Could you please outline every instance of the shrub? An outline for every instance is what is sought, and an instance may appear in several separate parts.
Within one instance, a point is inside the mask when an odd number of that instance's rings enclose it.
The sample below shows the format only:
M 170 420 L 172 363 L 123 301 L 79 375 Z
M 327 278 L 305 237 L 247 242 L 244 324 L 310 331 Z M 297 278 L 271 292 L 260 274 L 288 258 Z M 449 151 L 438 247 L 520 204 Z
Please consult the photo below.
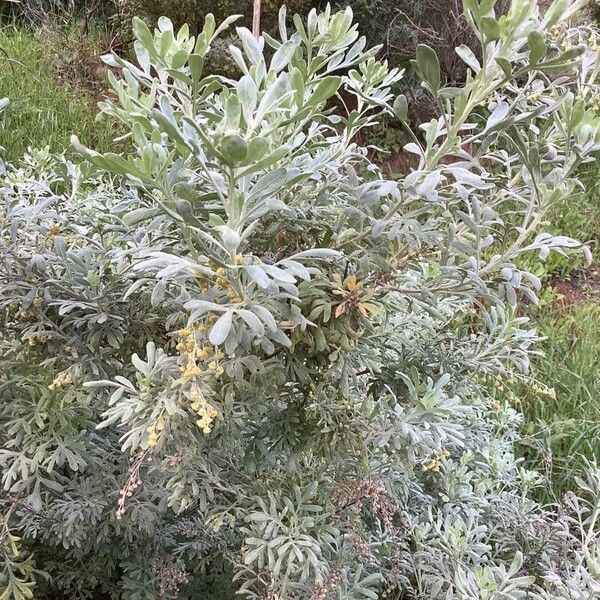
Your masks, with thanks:
M 430 0 L 403 0 L 399 2 L 387 2 L 383 0 L 351 0 L 349 4 L 353 10 L 361 31 L 367 38 L 371 44 L 381 44 L 385 55 L 394 65 L 403 64 L 405 67 L 414 55 L 418 43 L 426 43 L 436 50 L 439 57 L 441 70 L 446 77 L 459 80 L 466 71 L 465 63 L 453 52 L 454 48 L 462 43 L 473 42 L 474 33 L 464 19 L 461 2 L 454 0 L 441 0 L 437 2 Z M 347 3 L 339 2 L 340 6 Z
M 473 71 L 463 89 L 444 86 L 435 53 L 427 46 L 417 48 L 417 71 L 443 115 L 422 125 L 425 138 L 406 145 L 418 165 L 399 181 L 386 181 L 354 139 L 386 113 L 405 120 L 407 99 L 391 94 L 402 73 L 377 60 L 353 27 L 351 11 L 312 13 L 289 32 L 283 11 L 279 38 L 254 39 L 246 28 L 237 29 L 241 49 L 231 48 L 242 75 L 236 80 L 203 73 L 203 60 L 220 29 L 209 16 L 196 40 L 164 18 L 153 35 L 140 19 L 135 21 L 137 66 L 115 55 L 107 57 L 116 99 L 102 103 L 102 111 L 128 128 L 132 154 L 99 153 L 73 141 L 85 161 L 31 157 L 9 169 L 3 183 L 0 362 L 4 598 L 65 597 L 197 598 L 215 594 L 214 579 L 231 575 L 242 598 L 340 598 L 495 599 L 591 597 L 597 590 L 600 471 L 594 466 L 558 507 L 540 507 L 531 492 L 545 480 L 522 467 L 513 453 L 521 417 L 510 405 L 495 402 L 493 389 L 504 377 L 525 380 L 537 337 L 516 309 L 523 299 L 534 300 L 538 279 L 514 265 L 523 253 L 575 250 L 577 241 L 539 230 L 547 210 L 576 187 L 575 171 L 599 146 L 600 120 L 589 106 L 595 53 L 585 47 L 561 48 L 553 36 L 580 4 L 558 0 L 542 18 L 534 2 L 515 1 L 506 17 L 492 17 L 493 2 L 466 2 L 467 18 L 483 42 L 482 63 L 465 47 L 458 51 Z M 347 114 L 332 99 L 356 97 Z M 565 75 L 557 80 L 546 75 L 557 68 Z
M 151 27 L 156 25 L 161 16 L 167 16 L 174 24 L 174 29 L 187 24 L 193 34 L 201 30 L 205 17 L 209 14 L 213 14 L 217 22 L 222 21 L 232 14 L 239 14 L 243 19 L 245 25 L 250 26 L 253 8 L 253 0 L 220 0 L 216 2 L 188 0 L 117 0 L 117 8 L 121 28 L 129 33 L 131 26 L 131 19 L 136 16 L 141 18 Z M 277 26 L 279 9 L 284 3 L 280 0 L 262 0 L 261 22 L 266 31 Z M 288 10 L 300 13 L 307 14 L 309 10 L 315 3 L 308 0 L 292 0 L 285 3 Z M 131 36 L 127 33 L 126 38 Z
M 121 41 L 128 45 L 133 39 L 131 28 L 132 17 L 142 18 L 148 26 L 153 27 L 157 24 L 161 16 L 167 16 L 174 24 L 174 29 L 186 24 L 194 35 L 200 31 L 205 18 L 208 14 L 213 14 L 217 22 L 221 22 L 233 14 L 238 14 L 245 26 L 251 27 L 253 0 L 221 0 L 217 3 L 205 1 L 189 0 L 118 0 L 117 5 L 117 28 Z M 237 36 L 225 35 L 214 40 L 210 52 L 204 58 L 204 71 L 236 78 L 239 73 L 229 51 L 229 46 L 238 42 Z M 263 0 L 261 12 L 261 24 L 265 32 L 277 27 L 279 9 L 283 4 L 282 0 Z M 312 0 L 291 0 L 286 3 L 286 8 L 305 16 L 314 3 Z

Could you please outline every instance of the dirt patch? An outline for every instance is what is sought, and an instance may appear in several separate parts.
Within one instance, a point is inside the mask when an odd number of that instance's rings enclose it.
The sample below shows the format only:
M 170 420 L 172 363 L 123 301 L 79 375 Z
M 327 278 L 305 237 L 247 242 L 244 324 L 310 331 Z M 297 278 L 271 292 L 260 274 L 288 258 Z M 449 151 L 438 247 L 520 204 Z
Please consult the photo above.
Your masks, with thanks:
M 557 298 L 554 303 L 556 308 L 563 308 L 583 302 L 587 302 L 600 303 L 600 268 L 596 267 L 591 267 L 593 268 L 577 270 L 570 275 L 568 279 L 552 279 L 551 284 L 557 294 Z

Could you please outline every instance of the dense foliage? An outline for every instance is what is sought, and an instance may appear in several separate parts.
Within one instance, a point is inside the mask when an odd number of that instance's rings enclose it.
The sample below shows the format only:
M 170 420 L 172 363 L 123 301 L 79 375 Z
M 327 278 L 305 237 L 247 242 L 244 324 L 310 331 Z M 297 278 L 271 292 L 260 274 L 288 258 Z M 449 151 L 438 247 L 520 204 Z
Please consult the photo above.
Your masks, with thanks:
M 221 0 L 217 2 L 212 2 L 208 0 L 120 0 L 116 5 L 118 14 L 123 26 L 130 30 L 132 17 L 136 16 L 151 24 L 156 24 L 161 16 L 167 16 L 176 26 L 186 24 L 193 30 L 201 30 L 205 17 L 212 13 L 217 21 L 223 20 L 233 13 L 237 14 L 249 25 L 252 19 L 253 5 L 253 0 Z M 279 9 L 284 3 L 280 0 L 261 0 L 261 20 L 266 29 L 276 26 Z M 292 0 L 284 5 L 289 12 L 307 14 L 312 6 L 317 3 L 306 0 Z
M 532 0 L 514 0 L 507 14 L 495 19 L 493 0 L 465 0 L 466 18 L 480 42 L 479 57 L 464 45 L 456 50 L 471 71 L 463 88 L 444 86 L 435 52 L 419 45 L 415 68 L 439 110 L 404 149 L 414 156 L 414 169 L 399 181 L 386 180 L 355 139 L 385 113 L 406 120 L 407 99 L 392 92 L 403 73 L 379 61 L 352 24 L 352 11 L 311 13 L 306 22 L 280 14 L 279 38 L 254 39 L 247 29 L 238 28 L 239 47 L 230 49 L 241 74 L 237 79 L 203 74 L 204 57 L 231 19 L 218 28 L 210 16 L 196 39 L 163 18 L 154 34 L 139 20 L 134 20 L 136 65 L 115 55 L 107 56 L 115 97 L 100 108 L 128 130 L 132 154 L 99 153 L 73 140 L 82 162 L 35 152 L 7 169 L 1 181 L 0 260 L 0 464 L 2 468 L 2 598 L 189 598 L 226 596 L 228 578 L 244 598 L 564 599 L 598 594 L 600 471 L 593 464 L 579 491 L 548 507 L 537 504 L 533 491 L 545 481 L 514 458 L 521 417 L 508 403 L 498 403 L 494 390 L 509 378 L 529 382 L 529 360 L 538 339 L 517 308 L 536 299 L 538 278 L 516 266 L 521 254 L 578 251 L 578 241 L 542 231 L 545 216 L 555 203 L 577 190 L 576 170 L 600 147 L 600 124 L 594 91 L 598 43 L 592 30 L 568 26 L 581 3 L 558 0 L 542 15 Z

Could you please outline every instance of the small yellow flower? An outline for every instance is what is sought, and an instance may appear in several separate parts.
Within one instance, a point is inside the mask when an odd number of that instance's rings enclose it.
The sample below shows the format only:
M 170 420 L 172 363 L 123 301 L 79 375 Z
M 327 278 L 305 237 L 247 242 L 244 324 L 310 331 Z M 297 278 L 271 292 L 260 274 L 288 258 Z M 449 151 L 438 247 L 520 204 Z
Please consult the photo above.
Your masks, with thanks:
M 61 232 L 61 231 L 60 225 L 56 224 L 57 223 L 51 225 L 47 233 L 48 237 L 52 236 L 53 237 L 58 236 Z
M 186 340 L 182 340 L 176 345 L 176 349 L 180 352 L 192 352 L 194 349 L 195 343 L 193 339 L 188 339 Z
M 201 390 L 198 386 L 193 386 L 187 393 L 190 399 L 194 400 L 196 402 L 200 402 L 204 401 L 204 397 Z
M 163 430 L 165 425 L 164 419 L 161 415 L 157 421 L 148 427 L 147 426 L 146 432 L 149 434 L 148 439 L 148 447 L 155 447 L 159 441 L 160 435 Z
M 51 390 L 59 389 L 68 385 L 73 382 L 73 378 L 71 372 L 66 371 L 57 375 L 53 381 L 48 387 Z
M 564 42 L 561 44 L 561 48 L 563 52 L 566 52 L 573 49 L 574 47 L 571 43 L 567 42 Z
M 231 289 L 229 289 L 226 294 L 229 300 L 234 303 L 240 303 L 242 300 L 235 290 Z
M 209 420 L 205 418 L 201 418 L 196 421 L 196 423 L 199 429 L 205 434 L 209 434 L 211 431 L 210 422 Z
M 208 366 L 209 370 L 213 371 L 214 375 L 218 377 L 223 374 L 224 370 L 223 367 L 220 366 L 217 361 L 211 361 Z
M 207 345 L 197 348 L 194 353 L 194 357 L 198 360 L 204 360 L 208 358 L 212 352 L 212 347 Z
M 217 277 L 215 281 L 216 285 L 221 288 L 225 288 L 229 287 L 229 282 L 227 278 L 226 279 L 227 271 L 225 268 L 220 267 L 215 270 Z
M 556 38 L 560 36 L 565 30 L 565 24 L 563 23 L 553 25 L 549 30 L 548 33 L 549 33 L 551 37 Z
M 445 460 L 450 456 L 450 452 L 446 449 L 442 449 L 441 451 L 437 451 L 433 453 L 430 459 L 426 463 L 422 465 L 422 472 L 430 471 L 439 472 L 442 465 Z
M 202 370 L 193 362 L 189 362 L 188 364 L 183 367 L 179 367 L 182 373 L 181 378 L 181 382 L 185 383 L 200 376 L 202 374 Z
M 203 433 L 207 434 L 211 432 L 215 420 L 219 413 L 203 396 L 201 390 L 195 386 L 189 393 L 190 398 L 194 400 L 190 405 L 190 407 L 197 416 L 196 423 L 197 427 L 202 430 Z

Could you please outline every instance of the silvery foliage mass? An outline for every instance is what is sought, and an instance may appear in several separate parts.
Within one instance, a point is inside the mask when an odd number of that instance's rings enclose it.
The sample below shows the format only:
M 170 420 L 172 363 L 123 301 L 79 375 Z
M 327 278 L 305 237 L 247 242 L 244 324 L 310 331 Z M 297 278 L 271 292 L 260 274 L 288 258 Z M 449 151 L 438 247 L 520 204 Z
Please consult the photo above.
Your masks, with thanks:
M 540 281 L 514 264 L 523 253 L 575 252 L 577 241 L 543 233 L 545 214 L 552 204 L 579 191 L 576 171 L 599 147 L 600 119 L 592 108 L 598 69 L 589 31 L 567 25 L 582 3 L 558 0 L 542 15 L 534 1 L 515 0 L 507 14 L 495 17 L 493 0 L 464 0 L 467 18 L 481 40 L 481 52 L 456 48 L 472 72 L 464 88 L 445 88 L 433 50 L 420 45 L 414 65 L 440 114 L 414 131 L 405 151 L 414 155 L 414 169 L 398 180 L 389 180 L 370 162 L 357 134 L 389 112 L 406 121 L 407 100 L 391 92 L 403 74 L 380 63 L 353 26 L 351 11 L 311 13 L 306 23 L 281 13 L 278 39 L 237 28 L 239 43 L 230 50 L 241 74 L 237 81 L 203 73 L 204 57 L 221 28 L 210 17 L 196 40 L 163 18 L 154 34 L 136 19 L 136 64 L 108 55 L 115 96 L 100 107 L 125 127 L 132 150 L 127 155 L 101 154 L 73 143 L 86 160 L 73 162 L 38 151 L 8 169 L 2 180 L 0 381 L 2 494 L 2 599 L 110 596 L 131 599 L 221 597 L 227 577 L 244 598 L 584 599 L 599 593 L 600 470 L 592 465 L 575 493 L 546 508 L 535 501 L 535 487 L 547 484 L 514 457 L 521 417 L 496 389 L 510 378 L 525 379 L 537 337 L 517 307 L 535 300 Z

